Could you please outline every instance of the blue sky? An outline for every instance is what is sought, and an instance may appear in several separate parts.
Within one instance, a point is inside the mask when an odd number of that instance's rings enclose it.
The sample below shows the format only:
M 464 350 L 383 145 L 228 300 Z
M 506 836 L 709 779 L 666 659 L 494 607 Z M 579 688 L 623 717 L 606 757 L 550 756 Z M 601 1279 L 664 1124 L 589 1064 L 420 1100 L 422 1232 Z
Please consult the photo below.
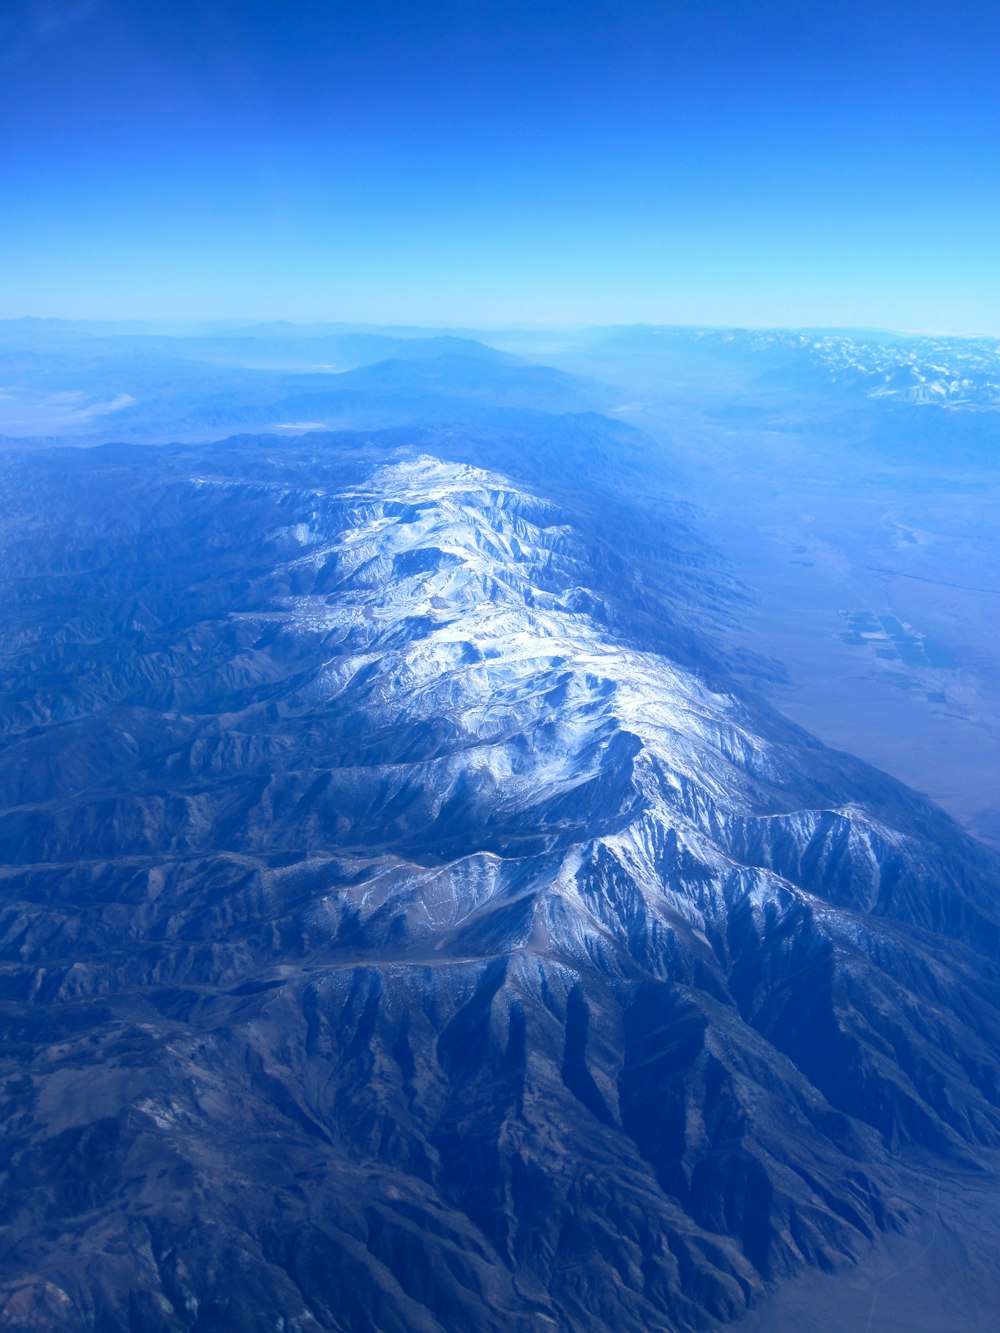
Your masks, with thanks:
M 759 0 L 549 0 L 321 3 L 317 0 L 6 0 L 0 16 L 0 316 L 331 319 L 478 325 L 653 321 L 774 325 L 856 325 L 1000 333 L 1000 22 L 991 5 Z

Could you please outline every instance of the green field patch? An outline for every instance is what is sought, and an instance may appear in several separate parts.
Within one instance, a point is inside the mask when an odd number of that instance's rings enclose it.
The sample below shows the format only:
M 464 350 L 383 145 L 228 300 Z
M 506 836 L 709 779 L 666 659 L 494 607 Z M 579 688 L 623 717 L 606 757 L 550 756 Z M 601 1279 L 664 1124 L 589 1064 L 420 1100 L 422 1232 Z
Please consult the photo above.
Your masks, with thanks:
M 916 669 L 956 670 L 959 664 L 953 652 L 944 645 L 915 631 L 893 615 L 876 615 L 870 611 L 845 611 L 839 613 L 847 623 L 847 630 L 840 636 L 842 641 L 852 647 L 868 646 L 874 649 L 876 658 L 887 661 L 898 660 L 905 666 Z

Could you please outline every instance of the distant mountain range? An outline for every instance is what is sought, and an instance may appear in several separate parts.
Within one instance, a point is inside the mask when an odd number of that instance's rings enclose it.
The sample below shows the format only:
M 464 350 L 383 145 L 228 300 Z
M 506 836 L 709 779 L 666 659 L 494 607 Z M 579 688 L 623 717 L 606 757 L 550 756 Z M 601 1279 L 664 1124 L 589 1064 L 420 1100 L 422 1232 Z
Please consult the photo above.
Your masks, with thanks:
M 763 383 L 802 388 L 814 393 L 824 387 L 837 391 L 852 390 L 869 398 L 891 400 L 899 403 L 962 406 L 996 406 L 1000 401 L 1000 339 L 918 336 L 830 331 L 703 329 L 644 326 L 608 331 L 600 343 L 610 349 L 637 352 L 695 350 L 709 356 L 743 359 L 760 364 Z
M 930 338 L 858 333 L 634 327 L 545 334 L 512 331 L 480 338 L 415 330 L 384 332 L 335 326 L 298 326 L 278 323 L 203 332 L 167 333 L 131 326 L 40 320 L 0 320 L 0 438 L 69 440 L 206 441 L 237 430 L 359 429 L 461 419 L 473 411 L 470 402 L 548 412 L 617 411 L 631 402 L 631 363 L 686 381 L 708 373 L 782 413 L 794 395 L 812 410 L 877 412 L 880 432 L 911 431 L 890 408 L 932 406 L 952 408 L 947 424 L 925 419 L 916 431 L 960 433 L 956 448 L 981 453 L 993 419 L 981 415 L 1000 401 L 1000 343 L 995 339 Z
M 586 411 L 611 405 L 617 394 L 593 379 L 534 364 L 474 340 L 451 337 L 395 337 L 365 333 L 298 335 L 261 328 L 252 335 L 217 335 L 202 337 L 96 333 L 13 320 L 0 327 L 0 436 L 15 439 L 179 441 L 209 440 L 234 431 L 385 427 L 396 424 L 462 419 L 476 413 L 476 402 L 486 410 L 509 407 L 557 413 Z

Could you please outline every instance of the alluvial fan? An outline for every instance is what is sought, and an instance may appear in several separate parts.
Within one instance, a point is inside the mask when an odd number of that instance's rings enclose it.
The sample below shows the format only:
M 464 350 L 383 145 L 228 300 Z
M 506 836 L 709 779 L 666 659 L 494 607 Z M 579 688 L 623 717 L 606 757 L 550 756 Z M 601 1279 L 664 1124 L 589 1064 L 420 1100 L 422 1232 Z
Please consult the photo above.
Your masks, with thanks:
M 7 465 L 0 780 L 3 1083 L 0 1308 L 6 1328 L 140 1330 L 710 1329 L 742 1317 L 779 1283 L 806 1270 L 846 1271 L 928 1216 L 932 1177 L 993 1171 L 1000 1138 L 999 862 L 914 792 L 815 741 L 739 690 L 713 652 L 689 588 L 720 577 L 684 543 L 676 586 L 645 564 L 648 527 L 604 526 L 598 509 L 467 464 L 454 434 L 414 431 L 412 448 L 396 436 L 25 457 Z

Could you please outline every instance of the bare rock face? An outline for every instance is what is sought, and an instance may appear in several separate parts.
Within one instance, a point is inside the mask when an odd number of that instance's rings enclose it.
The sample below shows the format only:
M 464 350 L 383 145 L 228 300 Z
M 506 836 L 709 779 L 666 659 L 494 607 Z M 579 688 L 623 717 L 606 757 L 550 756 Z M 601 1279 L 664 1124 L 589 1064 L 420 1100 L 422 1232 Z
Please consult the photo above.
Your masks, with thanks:
M 727 576 L 663 515 L 659 529 L 637 499 L 634 524 L 608 521 L 566 485 L 532 488 L 462 461 L 463 439 L 428 431 L 422 438 L 226 444 L 209 449 L 42 455 L 7 463 L 0 768 L 2 1081 L 0 1311 L 10 1329 L 169 1330 L 711 1329 L 740 1318 L 781 1281 L 810 1269 L 847 1270 L 928 1213 L 923 1178 L 992 1171 L 1000 1136 L 999 862 L 916 794 L 810 738 L 735 689 L 703 633 Z

